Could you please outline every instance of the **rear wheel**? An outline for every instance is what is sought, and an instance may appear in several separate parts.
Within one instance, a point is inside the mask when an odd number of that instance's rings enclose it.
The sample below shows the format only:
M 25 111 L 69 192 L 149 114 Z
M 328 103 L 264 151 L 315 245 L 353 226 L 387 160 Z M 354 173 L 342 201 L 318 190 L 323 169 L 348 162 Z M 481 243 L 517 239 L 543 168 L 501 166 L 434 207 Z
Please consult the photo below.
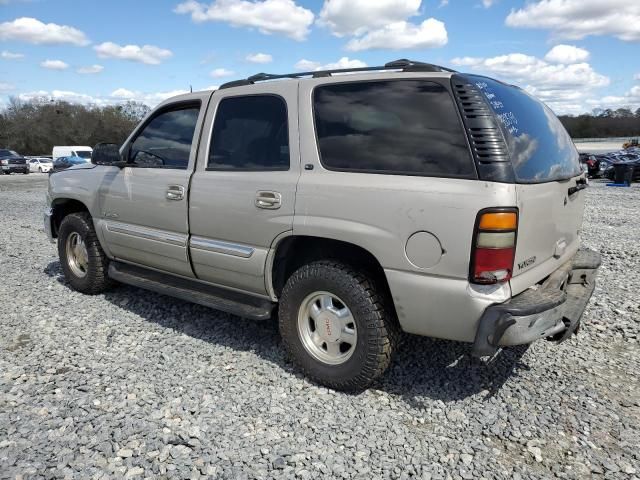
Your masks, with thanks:
M 90 215 L 84 211 L 67 215 L 63 220 L 59 229 L 58 250 L 62 268 L 66 278 L 75 290 L 88 294 L 96 294 L 101 293 L 110 287 L 114 282 L 107 276 L 109 261 L 101 247 L 97 238 Z
M 333 261 L 319 261 L 300 267 L 288 280 L 282 293 L 279 312 L 279 326 L 285 347 L 292 358 L 308 376 L 317 382 L 335 389 L 351 391 L 362 390 L 383 374 L 390 362 L 393 348 L 397 341 L 399 331 L 395 317 L 389 307 L 387 297 L 368 275 L 342 263 Z

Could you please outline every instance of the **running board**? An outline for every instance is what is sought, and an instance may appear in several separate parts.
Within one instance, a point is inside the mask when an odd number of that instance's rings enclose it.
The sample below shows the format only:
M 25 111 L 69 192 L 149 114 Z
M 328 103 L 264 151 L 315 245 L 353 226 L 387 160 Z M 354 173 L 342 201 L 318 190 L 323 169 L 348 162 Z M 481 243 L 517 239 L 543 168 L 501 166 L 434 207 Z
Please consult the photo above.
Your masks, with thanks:
M 253 320 L 266 320 L 271 317 L 275 304 L 268 300 L 206 284 L 196 281 L 127 264 L 121 262 L 111 261 L 108 271 L 109 277 L 117 281 L 127 284 L 184 300 Z

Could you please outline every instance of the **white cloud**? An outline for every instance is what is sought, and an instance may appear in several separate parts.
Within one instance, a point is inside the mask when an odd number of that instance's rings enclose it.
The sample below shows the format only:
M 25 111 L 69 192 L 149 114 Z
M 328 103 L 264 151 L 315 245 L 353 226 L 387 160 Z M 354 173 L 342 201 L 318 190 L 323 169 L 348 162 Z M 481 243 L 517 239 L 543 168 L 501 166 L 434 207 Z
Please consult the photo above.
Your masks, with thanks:
M 209 5 L 193 0 L 187 0 L 176 7 L 174 11 L 179 14 L 190 14 L 193 21 L 197 23 L 209 21 L 219 21 L 226 22 L 236 27 L 246 27 L 255 28 L 264 34 L 281 34 L 299 41 L 304 40 L 309 32 L 309 28 L 313 22 L 314 16 L 313 12 L 296 4 L 293 0 L 265 0 L 261 1 L 239 0 L 215 0 Z
M 325 0 L 319 16 L 318 23 L 330 29 L 335 36 L 356 35 L 361 35 L 369 30 L 385 26 L 392 23 L 403 21 L 410 17 L 418 14 L 422 0 Z
M 117 89 L 111 93 L 111 97 L 125 100 L 129 100 L 135 98 L 136 96 L 136 92 L 123 88 L 119 88 Z
M 65 70 L 70 67 L 69 66 L 68 64 L 60 60 L 46 60 L 42 62 L 41 61 L 40 66 L 43 68 L 54 70 Z
M 171 50 L 164 49 L 151 45 L 145 45 L 141 47 L 137 45 L 129 45 L 121 46 L 112 42 L 105 42 L 94 47 L 94 48 L 100 58 L 114 58 L 138 62 L 150 65 L 156 65 L 169 58 L 174 54 Z
M 22 17 L 10 22 L 5 22 L 0 24 L 0 40 L 5 41 L 9 40 L 14 41 L 21 41 L 37 45 L 46 44 L 70 44 L 80 46 L 84 46 L 90 43 L 85 34 L 81 31 L 73 27 L 51 23 L 46 24 L 34 18 L 26 17 Z
M 39 91 L 26 92 L 18 95 L 18 98 L 23 101 L 41 100 L 46 101 L 54 100 L 65 101 L 71 103 L 91 104 L 100 105 L 105 105 L 110 103 L 104 99 L 86 94 L 69 91 L 56 90 L 50 91 L 45 91 L 41 90 Z
M 628 108 L 635 111 L 636 109 L 640 108 L 640 86 L 637 85 L 633 87 L 623 95 L 619 96 L 611 95 L 600 98 L 589 98 L 586 103 L 592 108 L 610 109 L 623 108 Z
M 482 0 L 482 5 L 483 3 L 484 8 L 489 8 L 494 5 L 497 1 L 498 0 Z
M 354 68 L 362 68 L 368 66 L 365 62 L 355 59 L 350 59 L 347 57 L 342 57 L 336 62 L 324 64 L 319 62 L 302 59 L 295 64 L 295 68 L 302 71 L 311 71 L 330 70 Z
M 638 73 L 634 75 L 634 80 L 640 80 L 640 73 Z
M 52 100 L 56 100 L 88 105 L 96 105 L 103 106 L 120 104 L 129 101 L 135 101 L 143 103 L 151 107 L 154 107 L 163 101 L 174 96 L 183 94 L 189 92 L 186 90 L 178 90 L 158 92 L 145 92 L 135 91 L 124 88 L 119 88 L 107 95 L 93 95 L 71 91 L 58 90 L 48 91 L 43 90 L 20 93 L 17 98 L 24 101 L 41 100 L 47 102 Z
M 5 93 L 11 91 L 15 89 L 15 86 L 11 84 L 2 82 L 0 82 L 0 93 Z
M 0 53 L 0 58 L 8 60 L 16 60 L 24 58 L 25 55 L 20 53 L 16 53 L 5 50 L 1 52 Z
M 273 59 L 272 55 L 263 53 L 256 53 L 254 54 L 250 54 L 246 56 L 246 60 L 252 63 L 264 64 L 269 63 L 273 61 Z
M 404 21 L 389 24 L 377 30 L 371 30 L 362 37 L 352 39 L 346 46 L 347 50 L 354 51 L 359 51 L 373 49 L 412 49 L 441 47 L 447 44 L 448 37 L 444 22 L 430 18 L 417 25 Z
M 545 56 L 545 60 L 554 63 L 569 64 L 587 61 L 590 56 L 590 52 L 584 49 L 574 46 L 561 44 L 553 47 Z
M 150 93 L 146 93 L 137 91 L 133 91 L 123 88 L 119 88 L 110 94 L 111 99 L 123 101 L 135 101 L 147 104 L 148 106 L 153 107 L 165 100 L 169 98 L 187 93 L 189 93 L 188 90 L 183 90 L 181 89 L 169 91 Z
M 636 0 L 538 0 L 527 3 L 524 7 L 517 10 L 513 9 L 506 19 L 506 25 L 519 28 L 533 28 L 550 30 L 554 36 L 559 38 L 580 39 L 590 35 L 611 35 L 625 41 L 640 41 L 640 2 Z
M 214 78 L 220 78 L 227 77 L 235 74 L 233 73 L 236 73 L 232 71 L 224 68 L 217 68 L 210 72 L 210 76 Z
M 474 70 L 492 75 L 499 79 L 517 84 L 547 103 L 558 113 L 579 112 L 584 110 L 584 103 L 587 98 L 593 95 L 595 89 L 607 86 L 610 82 L 609 78 L 594 71 L 589 63 L 559 64 L 552 64 L 536 57 L 519 53 L 514 53 L 488 58 L 464 57 L 451 60 L 454 65 L 469 67 Z
M 105 68 L 101 65 L 96 64 L 89 66 L 81 67 L 77 69 L 77 73 L 84 74 L 96 74 L 102 72 Z

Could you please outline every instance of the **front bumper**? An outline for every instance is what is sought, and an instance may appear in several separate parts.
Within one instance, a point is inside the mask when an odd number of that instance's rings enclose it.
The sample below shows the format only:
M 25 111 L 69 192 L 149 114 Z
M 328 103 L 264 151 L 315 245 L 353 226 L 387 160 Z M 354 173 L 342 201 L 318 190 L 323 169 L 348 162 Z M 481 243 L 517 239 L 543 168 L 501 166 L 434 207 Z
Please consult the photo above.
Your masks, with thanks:
M 504 303 L 493 305 L 486 309 L 480 320 L 472 350 L 472 354 L 479 357 L 493 355 L 500 346 L 527 344 L 541 338 L 549 338 L 559 343 L 567 339 L 578 329 L 583 312 L 595 288 L 595 278 L 601 262 L 599 253 L 587 249 L 579 250 L 573 258 L 549 276 L 542 285 L 535 289 L 531 288 Z

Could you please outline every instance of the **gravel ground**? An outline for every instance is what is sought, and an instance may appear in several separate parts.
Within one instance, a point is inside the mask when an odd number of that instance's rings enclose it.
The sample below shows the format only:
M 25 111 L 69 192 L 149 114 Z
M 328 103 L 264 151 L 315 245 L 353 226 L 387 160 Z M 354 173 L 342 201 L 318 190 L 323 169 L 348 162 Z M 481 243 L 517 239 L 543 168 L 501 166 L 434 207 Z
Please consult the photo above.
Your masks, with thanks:
M 587 192 L 584 242 L 604 255 L 596 292 L 585 314 L 581 335 L 557 347 L 542 341 L 532 347 L 505 350 L 488 364 L 470 360 L 468 344 L 408 337 L 387 375 L 376 387 L 358 395 L 338 393 L 309 384 L 285 358 L 274 322 L 252 322 L 124 285 L 107 294 L 90 297 L 71 291 L 62 277 L 55 249 L 44 237 L 41 216 L 47 177 L 37 175 L 0 177 L 0 477 L 5 478 L 351 478 L 577 478 L 640 478 L 640 350 L 637 343 L 640 326 L 640 189 L 606 188 L 597 182 Z

